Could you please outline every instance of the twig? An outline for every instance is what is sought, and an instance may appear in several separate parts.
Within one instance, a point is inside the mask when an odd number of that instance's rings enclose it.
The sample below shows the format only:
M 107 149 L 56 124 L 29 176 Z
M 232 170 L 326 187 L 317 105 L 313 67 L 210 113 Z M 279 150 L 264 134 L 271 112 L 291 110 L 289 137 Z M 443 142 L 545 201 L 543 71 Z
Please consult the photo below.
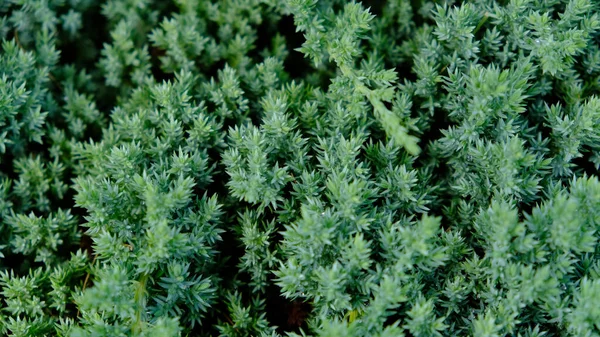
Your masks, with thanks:
M 14 33 L 15 40 L 19 48 L 24 50 L 24 49 L 20 42 L 18 34 L 18 30 L 16 29 L 15 28 Z
M 82 289 L 83 290 L 85 290 L 90 276 L 90 272 L 88 272 L 84 281 L 84 283 Z M 94 265 L 96 261 L 97 255 L 95 255 L 92 262 L 92 265 Z
M 475 35 L 482 27 L 488 19 L 489 17 L 489 13 L 486 12 L 483 17 L 480 21 L 476 27 L 473 32 L 473 35 Z
M 84 282 L 82 287 L 82 291 L 86 289 L 90 276 L 90 272 L 88 271 L 84 280 Z M 92 267 L 95 263 L 97 258 L 97 255 L 95 255 L 92 262 Z M 79 317 L 80 313 L 80 312 L 78 307 L 76 317 Z

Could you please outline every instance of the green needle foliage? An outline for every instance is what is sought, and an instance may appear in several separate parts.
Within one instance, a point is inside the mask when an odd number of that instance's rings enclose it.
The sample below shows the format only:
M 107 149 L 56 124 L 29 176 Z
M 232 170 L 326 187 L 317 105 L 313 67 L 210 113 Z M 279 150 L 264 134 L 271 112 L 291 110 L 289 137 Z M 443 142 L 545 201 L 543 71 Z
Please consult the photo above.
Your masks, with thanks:
M 280 0 L 0 0 L 0 336 L 126 337 L 215 336 L 223 337 L 504 336 L 527 337 L 600 337 L 600 5 L 594 0 Z

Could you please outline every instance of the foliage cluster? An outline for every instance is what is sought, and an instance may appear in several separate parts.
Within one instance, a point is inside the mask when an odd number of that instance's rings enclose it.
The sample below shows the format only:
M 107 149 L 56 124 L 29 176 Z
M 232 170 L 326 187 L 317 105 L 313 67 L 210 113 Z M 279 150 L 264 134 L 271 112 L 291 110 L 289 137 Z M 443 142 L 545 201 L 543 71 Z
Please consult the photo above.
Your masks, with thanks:
M 593 0 L 377 0 L 368 1 L 324 0 L 9 0 L 0 2 L 0 332 L 1 336 L 265 336 L 419 336 L 600 336 L 600 68 L 600 4 Z

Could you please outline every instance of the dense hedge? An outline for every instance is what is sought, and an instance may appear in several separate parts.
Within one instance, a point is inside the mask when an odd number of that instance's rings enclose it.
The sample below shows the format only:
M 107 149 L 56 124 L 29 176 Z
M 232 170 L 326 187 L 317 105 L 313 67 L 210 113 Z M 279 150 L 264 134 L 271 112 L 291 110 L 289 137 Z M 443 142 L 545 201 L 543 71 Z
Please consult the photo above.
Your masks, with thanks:
M 344 0 L 0 0 L 0 334 L 8 336 L 395 336 L 600 336 L 600 97 L 600 4 L 594 0 L 400 0 L 351 2 Z

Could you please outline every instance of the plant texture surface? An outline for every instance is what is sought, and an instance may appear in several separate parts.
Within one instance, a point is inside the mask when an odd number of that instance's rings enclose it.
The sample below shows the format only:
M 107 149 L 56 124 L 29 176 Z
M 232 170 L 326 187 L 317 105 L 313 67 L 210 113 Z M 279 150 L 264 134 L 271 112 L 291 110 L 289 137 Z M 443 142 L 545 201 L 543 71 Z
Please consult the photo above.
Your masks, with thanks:
M 600 2 L 593 0 L 363 0 L 0 0 L 0 336 L 123 337 L 127 336 L 318 337 L 555 336 L 600 337 Z

